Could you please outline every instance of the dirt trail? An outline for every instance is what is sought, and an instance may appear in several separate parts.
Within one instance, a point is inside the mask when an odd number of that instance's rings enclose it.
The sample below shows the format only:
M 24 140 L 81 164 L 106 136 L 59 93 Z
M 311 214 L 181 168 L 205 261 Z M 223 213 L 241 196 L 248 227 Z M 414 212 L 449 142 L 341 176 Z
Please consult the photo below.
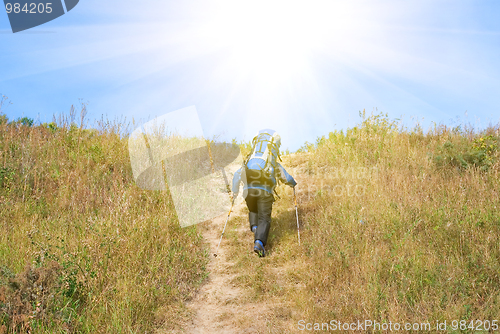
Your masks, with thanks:
M 248 319 L 261 320 L 265 318 L 266 306 L 261 304 L 249 303 L 245 297 L 247 292 L 243 289 L 236 286 L 233 282 L 238 275 L 230 273 L 230 268 L 235 264 L 227 255 L 227 245 L 225 248 L 223 238 L 217 257 L 213 256 L 218 244 L 227 214 L 200 226 L 205 239 L 210 244 L 211 257 L 208 267 L 209 276 L 207 281 L 201 288 L 197 296 L 186 305 L 195 313 L 193 320 L 184 329 L 186 333 L 200 334 L 209 333 L 225 334 L 236 333 L 262 333 L 258 327 L 242 328 L 243 323 L 248 323 Z M 241 242 L 242 251 L 253 252 L 253 236 L 246 224 L 238 223 L 237 230 L 238 238 Z M 226 228 L 226 232 L 234 227 L 234 217 L 242 214 L 243 203 L 236 207 Z
M 250 292 L 242 286 L 237 286 L 239 272 L 232 269 L 236 260 L 232 252 L 237 251 L 240 256 L 245 254 L 240 252 L 248 252 L 248 256 L 255 256 L 255 261 L 261 261 L 253 251 L 253 236 L 248 227 L 245 204 L 241 203 L 234 208 L 227 226 L 225 235 L 220 246 L 217 257 L 213 256 L 218 244 L 222 230 L 227 218 L 227 214 L 216 218 L 211 221 L 198 225 L 204 237 L 210 248 L 210 259 L 207 269 L 209 273 L 208 278 L 195 297 L 186 304 L 194 316 L 190 322 L 185 324 L 180 332 L 175 331 L 170 333 L 208 334 L 257 333 L 288 333 L 293 330 L 277 331 L 270 327 L 270 321 L 276 323 L 276 317 L 281 317 L 281 321 L 286 321 L 290 312 L 287 304 L 276 300 L 266 300 L 266 303 L 258 303 L 249 298 Z M 292 284 L 283 282 L 284 272 L 292 269 L 273 264 L 269 266 L 269 270 L 275 274 L 276 281 L 283 285 Z M 228 246 L 227 232 L 236 228 L 237 240 L 236 250 L 234 245 Z M 236 216 L 245 216 L 244 223 L 235 221 Z M 299 289 L 306 288 L 302 284 L 293 283 L 295 288 Z M 288 169 L 290 172 L 299 174 L 296 167 Z M 303 181 L 299 177 L 298 182 Z
M 212 256 L 217 247 L 227 214 L 204 224 L 200 224 L 204 238 L 209 243 L 211 252 L 208 267 L 209 276 L 207 282 L 203 285 L 195 298 L 186 305 L 196 314 L 191 322 L 184 327 L 184 333 L 191 333 L 195 334 L 208 333 L 226 334 L 233 333 L 274 333 L 277 332 L 268 327 L 269 320 L 280 313 L 280 306 L 287 315 L 288 309 L 286 305 L 270 301 L 263 303 L 252 303 L 247 297 L 248 291 L 235 285 L 238 274 L 231 270 L 235 260 L 226 254 L 232 249 L 227 246 L 227 233 L 224 237 L 216 258 Z M 253 253 L 253 236 L 248 227 L 248 223 L 236 223 L 234 219 L 237 216 L 245 216 L 244 222 L 247 222 L 245 204 L 243 203 L 235 207 L 225 231 L 234 228 L 236 224 L 238 239 L 237 252 L 249 252 L 259 262 L 257 255 Z M 275 273 L 278 282 L 283 285 L 288 283 L 280 282 L 284 272 L 291 269 L 286 267 L 271 265 L 270 270 Z M 305 159 L 300 166 L 293 167 L 288 169 L 293 175 L 297 175 L 296 179 L 298 183 L 306 182 L 300 177 Z M 295 284 L 294 288 L 300 289 L 305 288 L 304 284 Z M 290 210 L 295 210 L 292 206 Z

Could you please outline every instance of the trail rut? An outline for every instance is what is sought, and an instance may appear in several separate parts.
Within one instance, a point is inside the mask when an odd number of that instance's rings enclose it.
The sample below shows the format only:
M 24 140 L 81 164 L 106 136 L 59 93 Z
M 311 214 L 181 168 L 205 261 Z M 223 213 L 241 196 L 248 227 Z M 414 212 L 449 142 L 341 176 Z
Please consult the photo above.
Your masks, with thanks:
M 247 291 L 243 288 L 238 287 L 233 283 L 238 274 L 231 273 L 230 269 L 235 263 L 228 254 L 228 248 L 225 243 L 226 234 L 219 249 L 217 258 L 213 256 L 218 244 L 227 216 L 226 214 L 200 226 L 204 237 L 210 246 L 211 258 L 208 267 L 209 275 L 207 281 L 201 288 L 197 296 L 186 306 L 195 313 L 192 321 L 186 325 L 183 332 L 192 334 L 211 333 L 225 334 L 236 333 L 262 333 L 262 329 L 259 325 L 266 315 L 267 306 L 262 304 L 249 303 L 246 297 Z M 236 227 L 241 251 L 253 252 L 253 236 L 247 225 L 240 222 Z M 226 232 L 235 226 L 234 216 L 243 215 L 242 210 L 244 203 L 236 207 L 226 228 Z M 242 328 L 243 323 L 247 323 L 250 318 L 255 324 L 248 328 Z M 255 261 L 260 260 L 255 254 Z

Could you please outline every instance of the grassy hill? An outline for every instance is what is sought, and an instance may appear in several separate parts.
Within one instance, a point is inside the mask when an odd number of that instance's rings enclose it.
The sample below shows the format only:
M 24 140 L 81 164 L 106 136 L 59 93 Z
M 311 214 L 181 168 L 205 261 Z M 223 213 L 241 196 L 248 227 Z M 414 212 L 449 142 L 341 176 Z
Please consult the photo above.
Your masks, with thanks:
M 344 132 L 335 131 L 311 144 L 304 145 L 302 152 L 286 156 L 283 163 L 299 182 L 297 188 L 302 246 L 298 246 L 291 188 L 281 188 L 281 199 L 275 203 L 269 248 L 272 254 L 264 263 L 245 256 L 239 257 L 236 272 L 242 273 L 241 282 L 253 290 L 255 299 L 276 305 L 272 322 L 283 332 L 298 332 L 300 319 L 312 324 L 336 320 L 351 323 L 368 319 L 382 323 L 431 323 L 434 329 L 437 321 L 467 320 L 493 320 L 500 318 L 500 198 L 499 127 L 492 127 L 479 133 L 467 128 L 439 126 L 424 134 L 420 128 L 404 129 L 382 115 L 362 116 L 360 125 Z
M 403 128 L 383 115 L 363 115 L 359 125 L 344 132 L 335 131 L 294 153 L 283 157 L 283 165 L 296 178 L 302 245 L 298 247 L 296 222 L 291 188 L 278 187 L 281 199 L 275 202 L 267 258 L 259 259 L 243 249 L 234 225 L 247 224 L 245 216 L 233 216 L 223 243 L 235 264 L 230 270 L 236 274 L 233 283 L 248 292 L 246 300 L 272 305 L 266 320 L 269 333 L 298 332 L 298 322 L 321 323 L 335 320 L 346 322 L 368 319 L 380 322 L 404 323 L 483 319 L 500 319 L 500 196 L 500 138 L 498 125 L 479 132 L 469 128 L 438 126 L 424 133 L 420 127 Z M 35 125 L 28 119 L 10 122 L 4 116 L 0 121 L 0 317 L 0 333 L 13 331 L 56 332 L 145 333 L 161 327 L 180 331 L 191 315 L 184 304 L 196 294 L 207 275 L 208 251 L 198 225 L 180 229 L 168 191 L 143 191 L 133 181 L 126 140 L 119 136 L 121 124 L 103 121 L 97 130 L 85 130 L 64 119 L 56 123 Z M 253 320 L 241 321 L 242 330 Z
M 152 330 L 167 319 L 173 327 L 185 315 L 183 302 L 194 294 L 206 275 L 207 254 L 201 237 L 195 227 L 180 229 L 168 191 L 144 191 L 138 188 L 133 181 L 126 141 L 119 136 L 119 124 L 105 122 L 96 130 L 83 130 L 65 121 L 37 126 L 15 122 L 8 123 L 4 117 L 0 131 L 0 328 L 24 332 L 30 329 L 37 333 L 69 332 L 106 333 L 143 333 Z

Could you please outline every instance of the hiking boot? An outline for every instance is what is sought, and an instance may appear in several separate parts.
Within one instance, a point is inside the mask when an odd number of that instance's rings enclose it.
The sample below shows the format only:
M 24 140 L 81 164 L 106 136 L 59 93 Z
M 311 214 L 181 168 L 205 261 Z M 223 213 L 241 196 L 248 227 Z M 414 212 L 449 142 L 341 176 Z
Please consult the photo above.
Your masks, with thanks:
M 254 244 L 254 252 L 258 254 L 260 258 L 261 257 L 265 257 L 265 251 L 263 243 L 259 240 L 256 240 Z
M 257 231 L 257 226 L 253 225 L 255 226 L 252 226 L 251 230 L 255 235 L 256 229 Z

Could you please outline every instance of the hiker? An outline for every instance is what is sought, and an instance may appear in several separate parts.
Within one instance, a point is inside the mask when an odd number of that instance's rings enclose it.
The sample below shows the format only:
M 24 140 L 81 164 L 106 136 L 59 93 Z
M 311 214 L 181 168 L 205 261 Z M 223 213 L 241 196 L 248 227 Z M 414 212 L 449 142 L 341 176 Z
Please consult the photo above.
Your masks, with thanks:
M 281 160 L 279 150 L 281 139 L 276 131 L 269 129 L 265 129 L 260 131 L 252 140 L 253 150 L 245 159 L 241 168 L 234 173 L 232 190 L 234 194 L 234 199 L 238 195 L 240 182 L 244 182 L 243 193 L 249 212 L 249 219 L 250 229 L 254 234 L 254 251 L 261 257 L 265 256 L 265 247 L 270 229 L 272 205 L 275 200 L 273 194 L 278 181 L 293 187 L 297 184 L 293 177 L 289 175 L 277 160 Z

